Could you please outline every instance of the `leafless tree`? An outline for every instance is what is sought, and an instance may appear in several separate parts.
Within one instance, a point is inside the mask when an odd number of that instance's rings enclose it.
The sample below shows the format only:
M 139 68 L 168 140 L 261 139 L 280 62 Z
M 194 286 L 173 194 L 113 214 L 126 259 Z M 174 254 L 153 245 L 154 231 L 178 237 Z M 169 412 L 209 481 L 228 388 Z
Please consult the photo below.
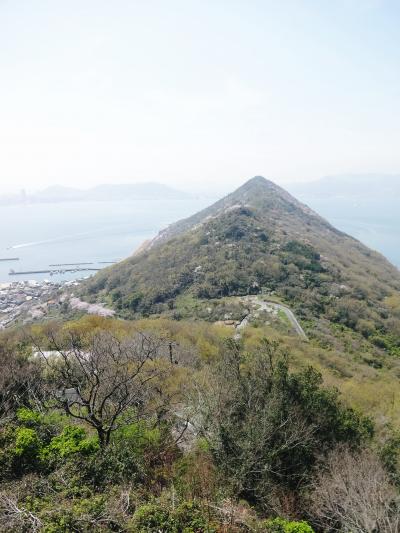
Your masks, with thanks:
M 164 394 L 166 377 L 172 372 L 169 346 L 161 339 L 142 333 L 138 333 L 128 338 L 120 339 L 108 332 L 104 331 L 83 335 L 73 331 L 61 335 L 50 330 L 46 342 L 51 351 L 45 351 L 40 343 L 36 343 L 36 348 L 47 364 L 55 393 L 55 398 L 69 416 L 82 421 L 96 429 L 101 447 L 109 445 L 111 435 L 115 430 L 136 420 L 148 417 L 164 417 L 168 410 L 167 401 L 168 395 Z
M 313 485 L 311 513 L 316 522 L 325 530 L 358 533 L 398 533 L 400 529 L 400 497 L 395 487 L 391 484 L 388 476 L 378 457 L 370 451 L 353 452 L 342 446 L 334 450 L 327 458 L 321 468 Z

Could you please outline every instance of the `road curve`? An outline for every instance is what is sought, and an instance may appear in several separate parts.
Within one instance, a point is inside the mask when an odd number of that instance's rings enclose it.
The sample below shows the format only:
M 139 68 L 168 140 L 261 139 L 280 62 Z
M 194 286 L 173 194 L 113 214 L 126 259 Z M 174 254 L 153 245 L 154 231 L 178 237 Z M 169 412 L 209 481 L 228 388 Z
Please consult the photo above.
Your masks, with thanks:
M 299 323 L 292 310 L 284 305 L 271 301 L 267 299 L 261 299 L 257 296 L 249 296 L 242 298 L 242 300 L 250 302 L 259 306 L 258 310 L 267 310 L 271 308 L 277 309 L 282 311 L 286 316 L 293 329 L 301 339 L 308 341 L 308 338 L 303 329 Z M 239 330 L 247 326 L 250 317 L 252 313 L 251 311 L 241 322 L 236 329 Z

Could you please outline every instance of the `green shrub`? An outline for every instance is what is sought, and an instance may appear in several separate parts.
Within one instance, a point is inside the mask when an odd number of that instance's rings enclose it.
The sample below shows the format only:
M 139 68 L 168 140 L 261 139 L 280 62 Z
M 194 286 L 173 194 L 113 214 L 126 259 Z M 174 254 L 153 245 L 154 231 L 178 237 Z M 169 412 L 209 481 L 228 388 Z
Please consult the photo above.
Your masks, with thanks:
M 131 526 L 130 531 L 133 533 L 153 533 L 154 531 L 173 532 L 169 511 L 159 505 L 154 503 L 150 503 L 142 506 L 137 509 L 134 515 L 130 525 Z
M 142 454 L 145 449 L 149 447 L 158 447 L 162 438 L 160 429 L 152 427 L 150 424 L 140 420 L 139 422 L 133 423 L 123 427 L 114 433 L 113 438 L 113 443 L 123 443 L 124 447 L 129 447 L 130 451 L 136 454 Z
M 23 425 L 28 427 L 32 427 L 37 426 L 40 422 L 42 418 L 41 414 L 25 407 L 21 408 L 17 411 L 17 419 L 19 423 Z
M 15 447 L 14 452 L 16 456 L 23 459 L 27 461 L 34 461 L 37 459 L 39 452 L 41 448 L 41 443 L 37 433 L 34 429 L 22 427 L 16 429 L 15 436 Z
M 194 501 L 184 501 L 177 508 L 173 510 L 156 503 L 150 503 L 142 506 L 137 509 L 131 521 L 129 531 L 137 533 L 153 533 L 157 531 L 164 533 L 213 533 L 216 531 L 209 523 L 204 511 L 199 503 Z
M 59 417 L 46 416 L 26 408 L 22 408 L 17 411 L 17 420 L 20 426 L 9 426 L 7 431 L 0 432 L 0 466 L 3 471 L 3 478 L 7 470 L 11 476 L 19 476 L 28 472 L 50 472 L 66 461 L 72 454 L 79 454 L 86 457 L 95 454 L 99 449 L 97 438 L 88 438 L 83 428 L 69 425 L 64 427 L 60 432 L 60 422 Z
M 61 434 L 52 438 L 49 445 L 42 450 L 42 459 L 45 460 L 56 461 L 67 457 L 73 454 L 80 453 L 84 455 L 89 455 L 99 451 L 99 446 L 98 439 L 94 437 L 88 439 L 83 428 L 75 426 L 66 426 L 63 430 Z
M 80 442 L 78 447 L 82 448 L 79 458 L 74 459 L 75 464 L 70 466 L 75 469 L 75 474 L 86 484 L 97 487 L 128 481 L 142 482 L 151 477 L 152 473 L 147 454 L 151 457 L 157 455 L 157 451 L 161 445 L 160 431 L 156 429 L 148 429 L 144 423 L 137 423 L 117 431 L 108 447 L 106 453 L 90 453 L 94 451 L 92 439 L 87 439 Z M 73 447 L 74 443 L 67 443 Z
M 16 416 L 19 425 L 36 429 L 40 438 L 47 443 L 51 440 L 51 438 L 58 435 L 63 429 L 65 427 L 70 424 L 70 418 L 63 413 L 57 410 L 52 410 L 41 413 L 25 407 L 18 409 Z
M 90 498 L 83 498 L 74 500 L 70 502 L 63 500 L 56 502 L 47 499 L 36 501 L 35 506 L 29 509 L 41 519 L 44 533 L 53 533 L 70 532 L 88 533 L 94 531 L 121 531 L 121 527 L 114 528 L 111 526 L 118 525 L 108 515 L 106 507 L 106 497 L 92 494 Z
M 314 533 L 314 530 L 307 523 L 303 521 L 299 522 L 293 521 L 289 521 L 279 518 L 278 518 L 265 521 L 266 533 Z
M 177 533 L 196 533 L 206 531 L 210 533 L 215 530 L 208 528 L 208 521 L 203 508 L 202 508 L 198 502 L 192 501 L 186 501 L 179 505 L 172 514 L 175 529 Z
M 19 477 L 25 473 L 30 472 L 41 471 L 40 453 L 42 448 L 42 442 L 36 430 L 32 428 L 21 427 L 17 427 L 13 432 L 11 443 L 2 450 L 1 461 L 5 469 L 3 474 L 12 478 Z

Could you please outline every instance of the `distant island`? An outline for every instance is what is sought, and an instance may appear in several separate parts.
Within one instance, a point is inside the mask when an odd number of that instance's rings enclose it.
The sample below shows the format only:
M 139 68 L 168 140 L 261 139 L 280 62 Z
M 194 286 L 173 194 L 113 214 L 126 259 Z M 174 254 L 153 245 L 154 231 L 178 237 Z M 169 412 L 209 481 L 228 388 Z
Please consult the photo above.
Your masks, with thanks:
M 291 193 L 303 197 L 305 194 L 307 197 L 326 198 L 343 197 L 350 198 L 354 197 L 359 198 L 370 198 L 374 199 L 391 198 L 395 197 L 400 198 L 400 174 L 380 174 L 348 174 L 327 176 L 315 181 L 299 182 L 287 184 L 287 188 Z
M 10 205 L 38 203 L 57 203 L 87 201 L 112 201 L 155 198 L 176 199 L 184 199 L 189 198 L 193 195 L 156 182 L 141 182 L 143 183 L 121 184 L 112 185 L 106 184 L 97 186 L 87 189 L 83 189 L 60 186 L 54 186 L 38 191 L 30 193 L 23 190 L 18 193 L 0 195 L 0 205 Z

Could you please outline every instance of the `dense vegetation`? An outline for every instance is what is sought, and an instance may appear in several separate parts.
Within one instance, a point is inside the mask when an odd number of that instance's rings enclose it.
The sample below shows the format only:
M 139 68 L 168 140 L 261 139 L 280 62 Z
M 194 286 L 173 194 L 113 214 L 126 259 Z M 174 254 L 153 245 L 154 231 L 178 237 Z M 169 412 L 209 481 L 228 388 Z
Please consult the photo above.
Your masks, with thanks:
M 184 318 L 180 304 L 182 298 L 189 297 L 206 302 L 192 311 L 192 316 L 213 320 L 212 313 L 208 318 L 204 310 L 210 300 L 254 294 L 272 295 L 289 305 L 306 325 L 313 324 L 309 334 L 316 334 L 327 344 L 332 343 L 331 334 L 325 333 L 335 325 L 359 334 L 360 343 L 366 340 L 372 353 L 389 353 L 397 357 L 400 353 L 400 272 L 378 254 L 370 250 L 357 241 L 338 231 L 282 190 L 262 178 L 254 178 L 234 193 L 202 212 L 167 229 L 147 249 L 117 265 L 98 274 L 83 287 L 85 296 L 92 299 L 100 299 L 113 306 L 121 316 L 128 318 L 161 314 L 177 319 Z
M 88 317 L 75 322 L 54 323 L 1 333 L 0 355 L 3 372 L 0 399 L 0 527 L 2 531 L 86 532 L 90 531 L 175 532 L 274 532 L 311 533 L 315 531 L 398 531 L 400 511 L 399 481 L 400 437 L 388 426 L 377 434 L 373 420 L 344 403 L 337 390 L 323 385 L 321 374 L 302 357 L 300 365 L 278 340 L 266 338 L 260 328 L 253 328 L 239 341 L 234 341 L 228 328 L 160 319 L 129 322 Z

